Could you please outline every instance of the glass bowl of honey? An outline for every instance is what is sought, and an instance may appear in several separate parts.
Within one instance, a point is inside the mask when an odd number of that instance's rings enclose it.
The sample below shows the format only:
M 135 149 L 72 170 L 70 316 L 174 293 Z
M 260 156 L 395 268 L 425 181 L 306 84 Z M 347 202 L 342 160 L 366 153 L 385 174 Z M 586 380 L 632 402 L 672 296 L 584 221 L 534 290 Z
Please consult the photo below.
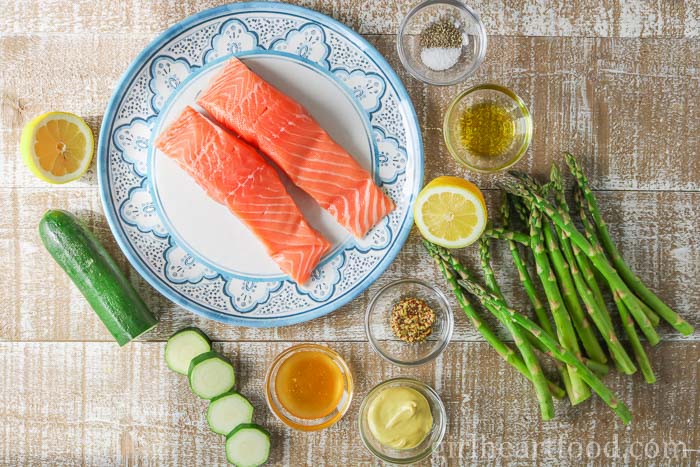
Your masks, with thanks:
M 276 357 L 268 371 L 265 382 L 267 403 L 274 415 L 281 421 L 293 429 L 304 431 L 314 431 L 326 428 L 338 422 L 348 410 L 353 396 L 354 386 L 351 372 L 345 360 L 337 353 L 326 346 L 311 343 L 296 345 L 285 350 Z
M 446 113 L 443 126 L 444 137 L 448 150 L 455 159 L 470 170 L 483 173 L 493 173 L 506 169 L 519 161 L 528 149 L 532 136 L 533 129 L 532 118 L 523 100 L 510 89 L 494 84 L 483 84 L 467 90 L 457 95 L 450 105 Z

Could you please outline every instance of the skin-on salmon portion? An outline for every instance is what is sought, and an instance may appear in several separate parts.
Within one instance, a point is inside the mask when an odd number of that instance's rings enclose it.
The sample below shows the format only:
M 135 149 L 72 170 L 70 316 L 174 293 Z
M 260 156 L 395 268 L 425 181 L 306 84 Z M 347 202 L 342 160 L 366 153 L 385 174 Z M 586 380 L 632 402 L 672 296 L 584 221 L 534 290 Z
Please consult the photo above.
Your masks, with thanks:
M 232 58 L 198 100 L 198 104 L 220 123 L 262 151 L 280 167 L 296 185 L 308 193 L 342 225 L 356 237 L 361 238 L 384 217 L 394 209 L 394 204 L 373 181 L 369 173 L 360 166 L 351 155 L 334 141 L 301 105 L 275 88 L 253 72 L 237 58 Z
M 173 124 L 157 138 L 156 147 L 173 159 L 216 201 L 228 207 L 256 236 L 264 245 L 268 253 L 284 273 L 300 284 L 306 282 L 323 255 L 332 245 L 306 222 L 300 210 L 287 192 L 276 171 L 248 144 L 230 134 L 188 106 Z

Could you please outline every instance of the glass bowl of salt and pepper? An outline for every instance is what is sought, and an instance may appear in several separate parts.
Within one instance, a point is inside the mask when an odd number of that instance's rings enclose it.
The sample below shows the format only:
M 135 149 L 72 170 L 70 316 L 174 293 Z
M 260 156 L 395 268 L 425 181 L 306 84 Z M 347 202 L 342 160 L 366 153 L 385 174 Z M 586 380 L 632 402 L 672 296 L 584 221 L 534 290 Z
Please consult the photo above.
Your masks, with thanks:
M 454 0 L 428 0 L 414 7 L 403 20 L 400 26 L 397 41 L 398 54 L 404 67 L 416 78 L 429 84 L 438 85 L 452 85 L 460 82 L 470 75 L 479 67 L 485 56 L 487 40 L 485 29 L 477 14 L 461 2 Z

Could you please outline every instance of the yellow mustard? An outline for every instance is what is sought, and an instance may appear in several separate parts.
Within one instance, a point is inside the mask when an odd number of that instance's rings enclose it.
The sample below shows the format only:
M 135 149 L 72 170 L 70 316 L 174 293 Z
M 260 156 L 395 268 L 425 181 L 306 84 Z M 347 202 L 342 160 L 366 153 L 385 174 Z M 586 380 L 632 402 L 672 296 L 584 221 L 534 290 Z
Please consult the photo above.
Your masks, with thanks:
M 428 401 L 421 393 L 414 389 L 406 387 L 390 387 L 381 391 L 371 403 L 368 412 L 368 422 L 369 428 L 374 437 L 384 446 L 397 449 L 410 449 L 420 444 L 426 437 L 431 430 L 433 423 L 433 418 Z

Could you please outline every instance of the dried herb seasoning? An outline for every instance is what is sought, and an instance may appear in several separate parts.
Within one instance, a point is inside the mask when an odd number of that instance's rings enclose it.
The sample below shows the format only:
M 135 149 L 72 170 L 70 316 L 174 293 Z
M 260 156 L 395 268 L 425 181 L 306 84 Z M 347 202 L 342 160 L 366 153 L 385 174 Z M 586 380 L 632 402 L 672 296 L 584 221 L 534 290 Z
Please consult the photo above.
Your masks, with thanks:
M 420 342 L 424 340 L 432 334 L 432 328 L 435 322 L 436 316 L 435 312 L 425 301 L 415 298 L 404 298 L 398 302 L 393 306 L 390 320 L 391 329 L 396 337 L 406 342 L 411 343 Z
M 432 24 L 422 31 L 419 38 L 421 48 L 458 48 L 462 46 L 463 36 L 457 27 L 450 21 L 446 19 Z

